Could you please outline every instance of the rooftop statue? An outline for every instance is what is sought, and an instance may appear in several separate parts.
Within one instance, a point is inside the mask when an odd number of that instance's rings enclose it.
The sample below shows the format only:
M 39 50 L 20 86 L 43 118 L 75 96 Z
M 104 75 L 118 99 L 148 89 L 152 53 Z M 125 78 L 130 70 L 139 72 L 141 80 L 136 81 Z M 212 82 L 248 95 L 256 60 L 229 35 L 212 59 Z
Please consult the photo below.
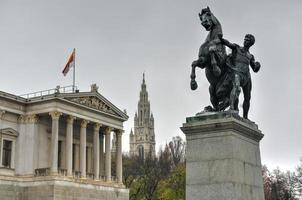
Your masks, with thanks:
M 215 112 L 222 111 L 229 107 L 230 110 L 234 111 L 238 111 L 239 95 L 242 87 L 244 96 L 243 111 L 243 117 L 247 119 L 250 102 L 252 85 L 249 69 L 250 65 L 254 72 L 258 72 L 260 68 L 260 63 L 255 61 L 254 56 L 249 52 L 249 48 L 255 43 L 255 39 L 253 35 L 249 34 L 245 36 L 243 48 L 236 44 L 233 44 L 223 38 L 222 28 L 220 23 L 216 17 L 211 12 L 209 7 L 203 9 L 199 15 L 202 26 L 209 32 L 205 41 L 199 49 L 198 58 L 197 60 L 193 61 L 191 75 L 191 89 L 196 90 L 198 86 L 196 80 L 196 67 L 198 67 L 205 70 L 206 77 L 210 84 L 209 89 L 210 99 L 212 106 L 206 106 L 203 112 Z M 232 51 L 231 55 L 226 55 L 225 46 L 229 47 Z

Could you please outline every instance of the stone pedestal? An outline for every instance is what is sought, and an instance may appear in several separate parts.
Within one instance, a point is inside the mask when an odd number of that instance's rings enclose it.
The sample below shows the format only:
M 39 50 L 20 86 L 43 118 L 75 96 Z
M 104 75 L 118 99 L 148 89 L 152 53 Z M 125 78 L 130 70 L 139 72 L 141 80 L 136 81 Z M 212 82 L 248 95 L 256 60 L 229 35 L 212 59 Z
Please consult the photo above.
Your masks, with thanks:
M 243 119 L 234 113 L 228 112 L 221 112 L 217 113 L 206 113 L 193 117 L 188 117 L 181 128 L 186 136 L 187 143 L 186 158 L 186 200 L 264 200 L 263 182 L 261 171 L 261 163 L 259 143 L 263 135 L 256 124 L 248 120 Z

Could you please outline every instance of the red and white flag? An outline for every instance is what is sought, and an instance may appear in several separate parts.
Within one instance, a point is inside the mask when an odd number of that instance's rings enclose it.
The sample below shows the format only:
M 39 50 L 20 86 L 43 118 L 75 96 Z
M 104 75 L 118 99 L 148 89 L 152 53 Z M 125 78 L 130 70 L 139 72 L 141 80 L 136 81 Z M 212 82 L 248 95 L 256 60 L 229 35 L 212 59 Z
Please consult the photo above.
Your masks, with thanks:
M 70 57 L 69 58 L 67 63 L 64 68 L 62 72 L 65 77 L 66 75 L 69 71 L 69 70 L 72 66 L 73 68 L 75 64 L 75 49 L 74 49 Z

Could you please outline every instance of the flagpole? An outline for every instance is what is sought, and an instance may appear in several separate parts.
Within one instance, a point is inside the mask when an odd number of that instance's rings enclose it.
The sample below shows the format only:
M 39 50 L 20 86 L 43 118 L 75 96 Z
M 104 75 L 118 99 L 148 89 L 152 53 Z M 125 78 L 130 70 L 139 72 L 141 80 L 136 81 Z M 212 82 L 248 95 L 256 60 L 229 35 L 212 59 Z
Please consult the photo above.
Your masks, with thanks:
M 74 55 L 74 63 L 73 76 L 73 94 L 75 91 L 75 63 L 76 65 L 75 60 L 75 47 L 73 51 Z

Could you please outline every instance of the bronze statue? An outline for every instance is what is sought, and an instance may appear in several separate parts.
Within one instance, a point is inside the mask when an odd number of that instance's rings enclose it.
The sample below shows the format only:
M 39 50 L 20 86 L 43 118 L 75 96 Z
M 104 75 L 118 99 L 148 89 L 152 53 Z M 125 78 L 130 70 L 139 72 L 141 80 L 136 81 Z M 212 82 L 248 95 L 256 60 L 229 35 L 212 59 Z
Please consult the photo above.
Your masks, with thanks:
M 244 39 L 243 47 L 240 47 L 239 45 L 231 43 L 228 41 L 222 38 L 222 34 L 220 37 L 221 43 L 233 50 L 226 60 L 227 70 L 225 77 L 221 81 L 220 88 L 217 89 L 217 95 L 220 96 L 228 90 L 225 88 L 232 88 L 229 97 L 230 110 L 234 110 L 238 111 L 238 103 L 240 91 L 240 87 L 242 88 L 244 97 L 243 108 L 243 117 L 247 119 L 248 117 L 248 113 L 250 105 L 251 93 L 252 85 L 251 78 L 249 70 L 249 65 L 254 72 L 258 72 L 261 66 L 259 62 L 255 62 L 254 56 L 249 52 L 250 47 L 255 43 L 255 39 L 253 35 L 247 34 Z
M 210 84 L 209 89 L 210 95 L 210 99 L 213 107 L 207 106 L 205 109 L 209 111 L 219 111 L 219 100 L 216 95 L 216 89 L 217 84 L 222 76 L 224 75 L 225 71 L 225 67 L 224 62 L 225 64 L 226 53 L 225 48 L 222 44 L 220 40 L 220 35 L 222 35 L 222 30 L 221 25 L 217 18 L 213 15 L 208 6 L 207 8 L 203 9 L 199 15 L 200 20 L 202 25 L 209 33 L 204 43 L 200 46 L 199 50 L 198 59 L 193 61 L 192 65 L 191 78 L 191 89 L 193 90 L 197 89 L 198 86 L 195 80 L 196 76 L 195 71 L 196 67 L 200 67 L 201 69 L 205 69 L 205 73 L 208 80 Z
M 254 72 L 258 72 L 260 68 L 260 63 L 255 61 L 254 56 L 249 51 L 250 47 L 255 43 L 255 39 L 253 35 L 249 34 L 245 36 L 243 48 L 236 44 L 233 44 L 223 38 L 223 35 L 221 25 L 217 19 L 212 13 L 208 7 L 203 9 L 199 15 L 202 25 L 209 33 L 205 41 L 199 49 L 198 60 L 192 62 L 191 81 L 191 89 L 195 90 L 198 86 L 195 80 L 196 76 L 195 71 L 196 67 L 205 68 L 206 77 L 210 84 L 209 90 L 212 106 L 205 107 L 204 111 L 224 111 L 228 106 L 232 110 L 238 111 L 239 96 L 241 88 L 243 89 L 244 100 L 243 105 L 243 117 L 247 119 L 250 103 L 252 84 L 249 69 L 250 65 Z M 226 55 L 225 46 L 229 47 L 232 51 L 231 55 Z

